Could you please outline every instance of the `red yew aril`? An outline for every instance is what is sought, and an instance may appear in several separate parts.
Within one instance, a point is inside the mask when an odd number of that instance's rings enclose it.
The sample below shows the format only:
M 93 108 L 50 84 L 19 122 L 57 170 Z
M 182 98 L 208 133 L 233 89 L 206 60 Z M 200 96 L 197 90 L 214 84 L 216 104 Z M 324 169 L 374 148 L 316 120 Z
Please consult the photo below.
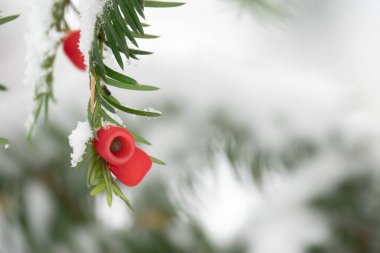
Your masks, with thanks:
M 148 172 L 152 166 L 152 161 L 148 155 L 143 151 L 140 148 L 136 147 L 135 151 L 132 157 L 128 161 L 128 162 L 120 166 L 110 165 L 110 170 L 116 177 L 119 180 L 124 184 L 128 186 L 135 186 L 139 184 Z
M 135 141 L 131 133 L 122 127 L 114 126 L 109 126 L 106 128 L 101 128 L 97 133 L 98 139 L 93 140 L 93 144 L 96 151 L 109 165 L 111 171 L 119 181 L 128 186 L 135 186 L 141 182 L 152 166 L 152 159 L 142 150 L 135 146 Z
M 135 151 L 135 141 L 132 135 L 128 131 L 121 127 L 115 126 L 110 126 L 106 128 L 101 128 L 97 133 L 98 139 L 95 139 L 93 143 L 96 151 L 100 156 L 110 164 L 118 166 L 126 163 L 132 156 Z
M 79 69 L 85 71 L 86 69 L 85 60 L 83 55 L 79 48 L 80 30 L 76 30 L 74 31 L 69 31 L 63 41 L 63 49 L 65 53 L 72 63 Z

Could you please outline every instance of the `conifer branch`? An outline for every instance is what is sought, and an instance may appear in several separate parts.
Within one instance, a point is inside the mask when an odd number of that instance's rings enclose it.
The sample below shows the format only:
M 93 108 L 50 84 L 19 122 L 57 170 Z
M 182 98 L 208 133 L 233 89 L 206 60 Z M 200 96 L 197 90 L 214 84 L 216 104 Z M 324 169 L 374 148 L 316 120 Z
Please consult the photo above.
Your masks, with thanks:
M 137 59 L 137 55 L 148 55 L 152 53 L 138 49 L 138 39 L 157 38 L 157 36 L 145 34 L 144 29 L 147 25 L 140 21 L 145 18 L 144 11 L 144 7 L 173 7 L 181 5 L 183 3 L 175 3 L 151 1 L 134 0 L 130 1 L 122 0 L 110 0 L 104 5 L 101 15 L 97 18 L 91 51 L 89 53 L 89 65 L 91 91 L 94 92 L 89 101 L 88 118 L 89 123 L 94 134 L 102 127 L 102 122 L 105 122 L 127 128 L 108 115 L 119 110 L 129 114 L 150 117 L 157 117 L 162 114 L 155 110 L 141 110 L 128 107 L 119 102 L 109 91 L 107 87 L 109 85 L 126 90 L 153 91 L 159 89 L 153 86 L 140 84 L 134 79 L 107 66 L 103 60 L 103 53 L 106 48 L 110 49 L 120 68 L 124 70 L 124 57 L 127 59 Z M 119 197 L 131 208 L 130 202 L 124 195 L 113 178 L 109 170 L 108 165 L 93 149 L 89 144 L 90 153 L 88 171 L 88 185 L 92 188 L 91 195 L 96 195 L 105 191 L 107 202 L 111 206 L 113 193 Z M 134 133 L 132 133 L 136 141 L 145 144 L 150 145 L 150 143 L 142 137 Z M 165 165 L 164 162 L 154 157 L 150 156 L 153 163 Z
M 121 122 L 117 122 L 112 115 L 118 110 L 130 114 L 148 117 L 159 117 L 161 113 L 151 108 L 147 109 L 138 109 L 127 106 L 114 97 L 109 91 L 108 85 L 125 90 L 145 91 L 145 92 L 157 90 L 154 86 L 141 84 L 134 79 L 106 65 L 103 60 L 103 54 L 105 50 L 111 50 L 116 61 L 122 70 L 126 59 L 138 59 L 138 56 L 153 54 L 150 51 L 139 50 L 138 39 L 153 39 L 159 36 L 144 33 L 144 27 L 149 26 L 141 21 L 145 18 L 144 7 L 175 7 L 184 3 L 135 0 L 109 0 L 104 2 L 101 13 L 97 15 L 94 29 L 93 38 L 87 60 L 88 64 L 87 69 L 89 76 L 89 84 L 91 95 L 88 105 L 88 122 L 91 129 L 93 138 L 97 139 L 96 132 L 105 125 L 118 125 L 128 130 L 139 143 L 150 145 L 149 141 L 126 128 Z M 94 195 L 105 192 L 107 203 L 111 205 L 113 195 L 119 196 L 130 207 L 128 199 L 123 195 L 109 169 L 109 164 L 95 152 L 91 139 L 85 152 L 85 157 L 88 161 L 87 185 L 92 188 L 89 194 Z M 49 101 L 54 101 L 53 90 L 53 70 L 58 46 L 62 43 L 61 39 L 54 45 L 54 49 L 49 53 L 41 64 L 44 74 L 35 86 L 35 104 L 28 134 L 29 140 L 42 110 L 47 118 Z M 70 30 L 65 19 L 65 14 L 68 8 L 72 8 L 76 12 L 80 11 L 68 0 L 59 0 L 54 3 L 51 10 L 53 21 L 48 30 L 48 35 L 51 31 L 64 33 Z M 164 162 L 154 157 L 150 156 L 151 162 L 164 166 Z
M 41 63 L 40 68 L 44 70 L 44 75 L 40 77 L 40 78 L 35 85 L 34 96 L 34 108 L 31 116 L 28 122 L 28 132 L 27 136 L 29 140 L 31 140 L 34 128 L 41 114 L 42 109 L 45 115 L 45 119 L 47 122 L 49 105 L 50 101 L 54 101 L 53 87 L 54 77 L 54 72 L 53 72 L 57 51 L 61 41 L 60 41 L 55 44 L 53 49 L 45 58 Z M 51 13 L 53 20 L 48 31 L 48 34 L 53 33 L 62 33 L 70 30 L 65 19 L 65 15 L 66 9 L 71 2 L 68 0 L 62 0 L 54 3 L 52 7 Z
M 2 25 L 12 21 L 19 17 L 19 15 L 10 15 L 12 16 L 0 17 L 0 25 Z M 0 137 L 0 145 L 4 145 L 6 148 L 8 144 L 9 146 L 9 140 L 4 138 Z M 0 84 L 0 91 L 6 91 L 7 89 L 4 85 Z

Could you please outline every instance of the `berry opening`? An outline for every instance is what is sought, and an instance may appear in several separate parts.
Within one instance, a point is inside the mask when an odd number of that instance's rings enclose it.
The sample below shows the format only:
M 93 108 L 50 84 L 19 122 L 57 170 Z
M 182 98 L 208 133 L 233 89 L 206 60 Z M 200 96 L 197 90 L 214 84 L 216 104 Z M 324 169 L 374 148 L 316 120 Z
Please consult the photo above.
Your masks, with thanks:
M 112 126 L 108 127 L 110 128 L 103 128 L 99 129 L 97 133 L 98 139 L 94 139 L 94 144 L 96 152 L 107 162 L 112 165 L 119 166 L 126 163 L 132 156 L 135 151 L 135 141 L 133 137 L 126 129 L 120 127 Z
M 112 142 L 110 148 L 111 152 L 114 154 L 118 152 L 122 149 L 122 142 L 117 136 Z
M 126 138 L 125 136 L 119 135 L 120 136 L 116 136 L 109 145 L 109 150 L 112 155 L 116 158 L 119 159 L 123 159 L 127 157 L 130 157 L 134 151 L 134 143 L 131 143 L 130 139 Z

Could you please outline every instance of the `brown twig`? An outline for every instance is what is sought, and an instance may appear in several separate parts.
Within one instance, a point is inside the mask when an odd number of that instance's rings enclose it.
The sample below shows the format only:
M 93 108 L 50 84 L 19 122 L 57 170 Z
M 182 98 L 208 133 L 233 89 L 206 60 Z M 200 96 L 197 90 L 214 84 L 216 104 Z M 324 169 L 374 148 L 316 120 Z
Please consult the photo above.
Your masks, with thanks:
M 90 110 L 92 114 L 94 111 L 94 107 L 95 91 L 95 78 L 92 74 L 90 78 L 91 86 L 91 90 L 90 105 Z

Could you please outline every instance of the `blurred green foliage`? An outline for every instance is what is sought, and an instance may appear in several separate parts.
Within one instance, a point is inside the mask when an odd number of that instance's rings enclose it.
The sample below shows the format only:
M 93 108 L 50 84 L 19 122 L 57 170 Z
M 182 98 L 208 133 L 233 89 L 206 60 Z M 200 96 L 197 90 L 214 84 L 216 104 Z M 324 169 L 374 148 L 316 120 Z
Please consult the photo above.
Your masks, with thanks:
M 89 195 L 85 183 L 85 175 L 83 171 L 75 172 L 69 165 L 69 157 L 70 151 L 67 141 L 67 137 L 59 127 L 46 127 L 35 139 L 35 144 L 27 145 L 21 133 L 19 140 L 14 140 L 10 149 L 2 151 L 0 156 L 0 241 L 6 241 L 0 245 L 0 251 L 9 250 L 8 252 L 95 252 L 132 252 L 151 252 L 164 253 L 173 252 L 236 253 L 245 252 L 244 246 L 238 243 L 222 248 L 209 239 L 203 227 L 194 220 L 184 221 L 177 216 L 181 209 L 170 200 L 170 190 L 167 183 L 159 178 L 154 178 L 139 189 L 133 199 L 135 212 L 130 211 L 123 214 L 132 218 L 132 224 L 122 229 L 103 225 L 96 215 L 96 206 L 93 199 Z M 31 191 L 31 185 L 38 184 L 48 197 L 48 203 L 41 201 L 41 197 L 36 195 L 35 191 Z M 9 231 L 13 231 L 20 236 L 17 240 L 10 240 L 4 239 L 11 235 Z
M 200 162 L 212 170 L 216 168 L 215 163 L 220 155 L 224 155 L 234 171 L 237 178 L 238 178 L 247 171 L 256 184 L 260 184 L 263 176 L 269 172 L 278 171 L 289 171 L 298 169 L 305 163 L 316 158 L 319 154 L 322 147 L 319 143 L 312 138 L 304 137 L 306 136 L 289 135 L 284 142 L 274 145 L 266 143 L 254 129 L 240 121 L 230 114 L 224 111 L 215 111 L 200 128 L 202 133 L 197 133 L 199 140 L 194 142 L 198 145 L 202 143 L 200 147 L 189 147 L 189 149 L 196 150 L 200 150 L 204 159 Z M 197 170 L 192 167 L 188 170 L 189 175 L 188 182 L 196 179 Z M 205 166 L 197 166 L 202 168 Z
M 311 245 L 307 250 L 308 253 L 375 253 L 380 252 L 380 217 L 379 213 L 380 209 L 380 195 L 379 178 L 375 175 L 371 173 L 352 176 L 344 180 L 339 184 L 330 192 L 315 198 L 311 203 L 312 207 L 321 212 L 328 221 L 331 229 L 329 239 L 325 242 L 321 244 Z
M 289 14 L 289 10 L 290 2 L 288 1 L 284 1 L 262 0 L 233 0 L 233 2 L 237 3 L 242 10 L 247 10 L 252 11 L 255 17 L 281 18 L 285 17 Z

